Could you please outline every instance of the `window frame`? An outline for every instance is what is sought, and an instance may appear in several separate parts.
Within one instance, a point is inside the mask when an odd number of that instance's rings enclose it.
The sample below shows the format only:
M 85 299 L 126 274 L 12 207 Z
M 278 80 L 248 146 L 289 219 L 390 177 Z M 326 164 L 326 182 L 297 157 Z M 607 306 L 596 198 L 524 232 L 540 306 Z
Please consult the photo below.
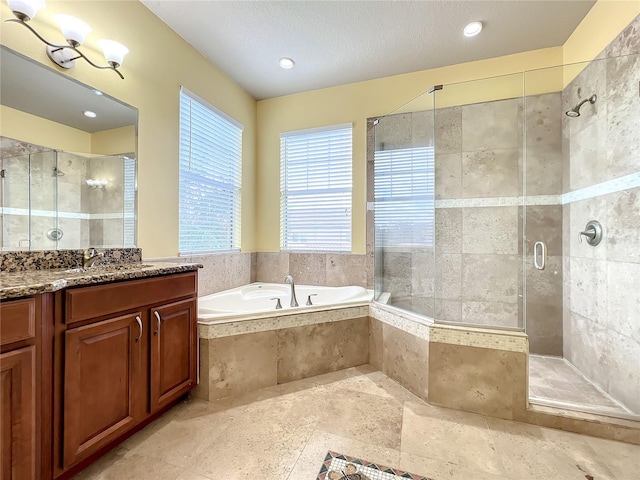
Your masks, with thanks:
M 284 132 L 280 133 L 280 249 L 284 252 L 352 253 L 353 233 L 353 123 L 345 123 L 315 128 Z M 338 167 L 332 172 L 337 173 L 335 183 L 339 184 L 339 175 L 348 175 L 348 186 L 329 186 L 324 188 L 321 193 L 329 198 L 333 195 L 338 195 L 342 194 L 348 196 L 348 200 L 342 198 L 343 205 L 336 207 L 336 212 L 345 207 L 348 211 L 347 216 L 348 220 L 335 227 L 339 232 L 333 240 L 338 248 L 331 248 L 316 242 L 301 246 L 300 242 L 293 244 L 287 240 L 291 237 L 291 229 L 297 227 L 289 221 L 288 208 L 290 198 L 310 198 L 315 194 L 306 192 L 311 192 L 315 189 L 300 190 L 294 195 L 289 195 L 288 158 L 287 151 L 289 147 L 293 148 L 297 146 L 287 144 L 287 140 L 299 137 L 314 137 L 318 140 L 322 140 L 320 134 L 343 131 L 349 130 L 343 134 L 348 137 L 348 163 L 344 158 L 347 148 L 337 148 L 331 151 L 331 146 L 327 144 L 330 153 L 336 155 Z M 307 173 L 307 180 L 325 181 L 331 183 L 332 179 L 328 177 L 310 177 Z M 328 166 L 326 171 L 322 174 L 331 173 Z M 307 144 L 315 140 L 311 138 L 307 140 Z M 301 181 L 302 176 L 298 175 L 297 181 Z M 318 155 L 314 160 L 318 166 Z M 338 134 L 335 139 L 341 139 Z M 313 166 L 313 161 L 307 164 Z M 327 138 L 327 143 L 332 139 Z M 339 168 L 342 163 L 344 168 Z
M 241 251 L 242 196 L 242 181 L 244 126 L 239 122 L 185 87 L 181 85 L 179 97 L 179 156 L 178 160 L 179 208 L 178 252 L 181 257 L 188 256 Z M 183 97 L 187 98 L 216 117 L 216 121 L 223 121 L 229 129 L 237 129 L 233 133 L 238 138 L 232 138 L 223 144 L 216 144 L 218 148 L 213 155 L 219 155 L 224 148 L 231 146 L 238 149 L 233 151 L 234 156 L 231 161 L 238 162 L 230 167 L 228 172 L 218 172 L 222 176 L 227 173 L 229 178 L 215 180 L 205 177 L 202 172 L 193 172 L 184 169 L 183 147 Z M 184 214 L 184 203 L 188 198 L 184 191 L 189 180 L 185 179 L 185 175 L 190 175 L 204 183 L 208 183 L 211 188 L 223 186 L 227 186 L 232 200 L 226 200 L 233 204 L 237 204 L 234 209 L 227 212 L 230 216 L 231 227 L 227 234 L 231 240 L 230 245 L 225 245 L 220 248 L 198 248 L 184 239 L 183 234 L 187 235 L 184 230 L 184 223 L 187 218 Z M 192 118 L 187 128 L 189 132 L 189 164 L 194 157 L 192 144 L 193 131 Z M 206 138 L 210 141 L 215 142 L 211 135 Z M 234 181 L 225 182 L 224 180 L 230 180 L 232 176 Z M 215 212 L 213 207 L 210 212 Z M 213 222 L 207 225 L 211 226 Z

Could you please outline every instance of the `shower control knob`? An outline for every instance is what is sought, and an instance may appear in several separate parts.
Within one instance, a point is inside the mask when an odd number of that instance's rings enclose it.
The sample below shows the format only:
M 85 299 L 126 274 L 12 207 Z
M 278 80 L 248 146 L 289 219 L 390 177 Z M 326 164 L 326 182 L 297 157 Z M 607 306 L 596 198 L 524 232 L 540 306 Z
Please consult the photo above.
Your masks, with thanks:
M 586 240 L 589 245 L 596 246 L 601 242 L 603 234 L 603 230 L 601 225 L 597 220 L 592 220 L 587 223 L 585 230 L 579 233 L 579 242 L 582 243 L 582 236 L 586 237 Z

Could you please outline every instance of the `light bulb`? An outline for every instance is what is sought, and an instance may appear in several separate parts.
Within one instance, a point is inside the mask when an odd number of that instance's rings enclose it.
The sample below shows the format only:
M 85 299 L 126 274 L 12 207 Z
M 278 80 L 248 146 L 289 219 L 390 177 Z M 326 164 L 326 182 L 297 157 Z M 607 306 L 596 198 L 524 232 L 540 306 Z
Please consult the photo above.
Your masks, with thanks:
M 28 21 L 34 18 L 38 11 L 46 6 L 44 0 L 7 0 L 8 5 L 15 16 L 19 19 L 23 21 Z
M 479 34 L 481 31 L 483 27 L 482 23 L 478 21 L 474 21 L 465 26 L 463 30 L 463 34 L 468 37 L 472 37 Z
M 129 49 L 125 46 L 117 42 L 110 40 L 103 39 L 98 41 L 98 43 L 102 49 L 105 57 L 107 61 L 113 68 L 117 68 L 122 64 L 124 56 L 129 53 Z
M 294 64 L 294 62 L 291 58 L 285 57 L 284 57 L 279 60 L 279 65 L 284 69 L 289 69 L 293 68 Z
M 84 42 L 86 35 L 90 33 L 92 29 L 87 23 L 73 16 L 62 14 L 58 14 L 53 17 L 59 24 L 65 39 L 66 39 L 69 44 L 75 47 L 79 46 Z

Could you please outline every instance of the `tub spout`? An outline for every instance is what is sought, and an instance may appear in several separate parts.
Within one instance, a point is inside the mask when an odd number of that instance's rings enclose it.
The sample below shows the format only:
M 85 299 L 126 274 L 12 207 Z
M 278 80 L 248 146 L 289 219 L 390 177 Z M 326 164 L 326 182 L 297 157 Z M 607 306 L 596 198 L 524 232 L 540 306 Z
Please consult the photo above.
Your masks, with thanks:
M 291 298 L 290 307 L 297 307 L 299 306 L 296 298 L 294 278 L 290 275 L 286 275 L 288 276 L 284 279 L 285 284 L 290 284 L 291 286 Z

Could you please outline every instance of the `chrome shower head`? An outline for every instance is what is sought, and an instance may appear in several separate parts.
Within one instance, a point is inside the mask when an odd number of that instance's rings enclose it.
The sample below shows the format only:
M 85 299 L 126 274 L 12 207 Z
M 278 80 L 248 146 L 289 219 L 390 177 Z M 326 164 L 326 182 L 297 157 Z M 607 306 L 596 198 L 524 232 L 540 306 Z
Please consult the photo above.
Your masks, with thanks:
M 597 95 L 595 94 L 593 95 L 587 99 L 583 100 L 572 109 L 564 113 L 568 116 L 573 118 L 581 116 L 580 115 L 580 107 L 587 102 L 593 104 L 595 103 L 597 99 Z

